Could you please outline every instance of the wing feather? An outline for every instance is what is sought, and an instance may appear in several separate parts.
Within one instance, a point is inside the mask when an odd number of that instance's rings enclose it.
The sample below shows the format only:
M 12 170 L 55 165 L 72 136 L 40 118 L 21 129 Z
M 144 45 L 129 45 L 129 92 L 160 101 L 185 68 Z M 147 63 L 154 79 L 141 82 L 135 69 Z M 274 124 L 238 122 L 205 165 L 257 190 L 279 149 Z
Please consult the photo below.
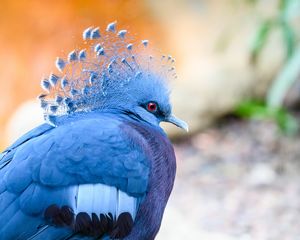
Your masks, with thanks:
M 77 212 L 84 211 L 90 213 L 106 213 L 111 212 L 116 217 L 122 212 L 127 211 L 135 215 L 138 207 L 137 203 L 143 198 L 146 193 L 150 168 L 149 161 L 145 148 L 145 140 L 134 130 L 121 121 L 103 116 L 82 118 L 55 128 L 46 124 L 41 126 L 25 135 L 0 155 L 0 206 L 5 210 L 0 212 L 0 234 L 18 236 L 24 236 L 28 237 L 27 233 L 36 234 L 33 239 L 45 239 L 40 237 L 50 232 L 55 235 L 61 232 L 50 226 L 40 230 L 40 225 L 46 225 L 42 214 L 48 206 L 54 203 L 60 206 L 67 205 L 71 207 Z M 65 230 L 61 239 L 69 236 L 69 232 Z M 18 225 L 14 234 L 12 224 Z M 26 225 L 20 226 L 23 221 L 27 221 Z

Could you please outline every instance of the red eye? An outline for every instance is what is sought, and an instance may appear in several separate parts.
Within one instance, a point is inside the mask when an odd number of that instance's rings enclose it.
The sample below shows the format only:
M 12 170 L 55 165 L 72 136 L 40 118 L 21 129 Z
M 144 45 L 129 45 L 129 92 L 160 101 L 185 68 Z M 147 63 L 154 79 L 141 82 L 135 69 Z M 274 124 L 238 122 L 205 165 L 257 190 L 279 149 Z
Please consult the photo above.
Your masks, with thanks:
M 147 105 L 147 110 L 151 112 L 155 112 L 157 109 L 157 104 L 153 102 L 149 102 Z

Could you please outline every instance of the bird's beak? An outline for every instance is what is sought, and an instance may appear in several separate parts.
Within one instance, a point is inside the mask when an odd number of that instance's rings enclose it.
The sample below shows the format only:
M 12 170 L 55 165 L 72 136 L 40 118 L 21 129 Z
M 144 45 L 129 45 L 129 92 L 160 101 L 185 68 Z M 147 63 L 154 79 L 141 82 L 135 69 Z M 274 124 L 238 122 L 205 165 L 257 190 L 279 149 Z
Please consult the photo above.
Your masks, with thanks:
M 166 119 L 165 122 L 168 122 L 173 124 L 182 129 L 183 129 L 188 132 L 189 131 L 188 124 L 182 120 L 178 118 L 173 115 L 172 115 Z

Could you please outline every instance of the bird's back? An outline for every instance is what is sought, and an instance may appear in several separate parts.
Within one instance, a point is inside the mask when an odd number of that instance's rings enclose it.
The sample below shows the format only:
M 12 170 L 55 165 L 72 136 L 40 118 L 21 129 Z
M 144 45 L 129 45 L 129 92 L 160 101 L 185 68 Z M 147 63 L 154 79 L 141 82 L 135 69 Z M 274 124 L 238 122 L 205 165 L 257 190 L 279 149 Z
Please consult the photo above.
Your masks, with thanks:
M 90 113 L 90 116 L 74 117 L 66 124 L 55 127 L 48 125 L 42 125 L 23 137 L 9 148 L 1 161 L 2 165 L 0 189 L 0 205 L 3 209 L 0 218 L 1 223 L 0 235 L 6 239 L 24 239 L 38 232 L 33 239 L 40 239 L 46 236 L 50 239 L 72 235 L 74 231 L 66 228 L 58 230 L 51 227 L 44 217 L 46 210 L 57 211 L 53 204 L 60 208 L 65 205 L 73 209 L 74 213 L 87 212 L 92 216 L 93 211 L 98 210 L 104 214 L 112 213 L 112 219 L 118 219 L 118 215 L 122 212 L 130 212 L 135 219 L 134 227 L 127 239 L 152 239 L 139 237 L 144 236 L 154 236 L 159 228 L 163 211 L 173 185 L 175 170 L 175 159 L 173 149 L 166 137 L 160 130 L 149 125 L 142 124 L 127 117 L 116 118 L 115 115 Z M 102 206 L 97 206 L 93 201 L 102 202 Z M 41 226 L 46 226 L 46 230 L 41 231 Z
M 28 239 L 32 240 L 45 239 L 95 239 L 103 238 L 108 239 L 153 240 L 159 229 L 165 207 L 173 186 L 176 168 L 174 150 L 166 135 L 160 127 L 160 122 L 169 122 L 187 130 L 187 124 L 173 115 L 169 97 L 169 91 L 166 80 L 170 78 L 176 78 L 174 64 L 175 60 L 169 55 L 162 55 L 149 46 L 148 40 L 136 41 L 126 34 L 126 30 L 117 31 L 115 22 L 109 24 L 103 34 L 99 28 L 89 27 L 83 33 L 85 48 L 71 51 L 67 57 L 57 58 L 56 63 L 57 71 L 52 72 L 47 78 L 43 78 L 41 84 L 45 92 L 39 96 L 46 123 L 38 127 L 22 137 L 0 155 L 0 239 Z

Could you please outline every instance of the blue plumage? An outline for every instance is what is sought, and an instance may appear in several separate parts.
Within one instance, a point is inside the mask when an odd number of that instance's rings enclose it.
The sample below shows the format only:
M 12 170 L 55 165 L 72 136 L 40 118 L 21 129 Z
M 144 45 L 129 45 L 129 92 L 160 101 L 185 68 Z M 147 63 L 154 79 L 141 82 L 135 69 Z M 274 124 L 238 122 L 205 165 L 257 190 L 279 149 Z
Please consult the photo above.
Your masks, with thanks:
M 172 58 L 160 57 L 157 62 L 145 50 L 149 43 L 145 39 L 141 44 L 143 48 L 135 49 L 126 37 L 127 30 L 116 31 L 116 23 L 112 23 L 107 26 L 107 34 L 101 42 L 92 43 L 89 50 L 73 51 L 68 55 L 67 61 L 61 58 L 56 59 L 56 65 L 60 73 L 52 73 L 48 79 L 42 81 L 42 86 L 48 92 L 39 96 L 45 112 L 45 118 L 47 122 L 37 127 L 20 138 L 0 155 L 0 239 L 93 239 L 101 237 L 105 239 L 153 239 L 159 229 L 164 209 L 173 186 L 176 166 L 173 148 L 159 124 L 163 121 L 172 123 L 187 130 L 187 125 L 172 115 L 166 78 L 173 75 Z M 102 38 L 99 28 L 89 28 L 82 33 L 85 41 L 96 41 Z

